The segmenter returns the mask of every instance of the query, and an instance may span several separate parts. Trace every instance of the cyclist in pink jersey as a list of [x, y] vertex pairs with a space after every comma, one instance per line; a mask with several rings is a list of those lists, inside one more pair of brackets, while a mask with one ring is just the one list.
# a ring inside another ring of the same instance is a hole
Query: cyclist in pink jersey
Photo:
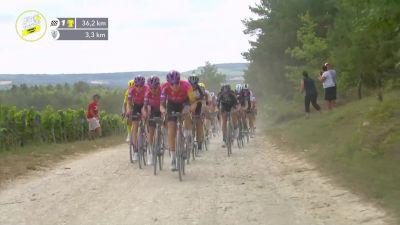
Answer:
[[[139, 75], [137, 76], [136, 76], [134, 80], [135, 82], [134, 86], [130, 88], [128, 96], [128, 115], [135, 116], [139, 114], [141, 114], [144, 103], [145, 94], [148, 90], [149, 88], [145, 83], [145, 79], [143, 76]], [[134, 145], [135, 144], [137, 140], [138, 120], [141, 118], [133, 117], [132, 118], [132, 136], [131, 141]], [[138, 154], [136, 151], [133, 158], [134, 160], [138, 160]]]
[[167, 82], [162, 85], [161, 92], [161, 100], [160, 111], [163, 113], [167, 112], [168, 128], [168, 145], [171, 152], [171, 170], [175, 171], [176, 169], [175, 141], [176, 133], [176, 118], [171, 116], [172, 112], [177, 112], [182, 113], [184, 110], [184, 106], [189, 106], [190, 104], [190, 109], [194, 109], [196, 106], [196, 100], [193, 91], [192, 87], [188, 81], [184, 81], [180, 79], [180, 73], [177, 71], [172, 71], [167, 74]]
[[[160, 106], [160, 96], [161, 94], [160, 81], [159, 77], [155, 76], [151, 76], [147, 81], [149, 88], [145, 94], [144, 100], [143, 115], [143, 116], [147, 118], [148, 117], [151, 119], [155, 117], [161, 117]], [[149, 144], [152, 145], [153, 143], [154, 136], [156, 125], [153, 121], [149, 121], [148, 125], [149, 131]], [[152, 156], [148, 158], [148, 163], [150, 166], [153, 161], [152, 158], [154, 156]]]

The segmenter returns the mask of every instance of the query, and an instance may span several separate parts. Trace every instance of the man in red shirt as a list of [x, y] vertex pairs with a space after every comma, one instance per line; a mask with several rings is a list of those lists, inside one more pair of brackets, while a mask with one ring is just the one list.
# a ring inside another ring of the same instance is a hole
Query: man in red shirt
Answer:
[[87, 112], [87, 119], [89, 127], [89, 137], [92, 138], [93, 138], [93, 132], [97, 137], [101, 136], [101, 129], [99, 120], [99, 116], [98, 112], [99, 112], [98, 108], [98, 104], [100, 99], [100, 96], [97, 94], [96, 93], [93, 97], [93, 101], [89, 104]]

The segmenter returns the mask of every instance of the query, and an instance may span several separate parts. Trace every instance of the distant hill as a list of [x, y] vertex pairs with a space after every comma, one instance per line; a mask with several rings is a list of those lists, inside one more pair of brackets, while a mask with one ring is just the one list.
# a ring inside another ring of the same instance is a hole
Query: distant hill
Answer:
[[[215, 64], [217, 67], [219, 72], [227, 75], [228, 77], [233, 76], [243, 76], [244, 74], [244, 70], [247, 69], [248, 64], [246, 63], [224, 63], [222, 64]], [[202, 66], [201, 66], [196, 69], [195, 70], [196, 73], [200, 73], [200, 70], [204, 67]], [[184, 74], [191, 74], [193, 70], [189, 71], [184, 72]]]
[[[74, 83], [81, 81], [94, 85], [99, 85], [113, 87], [119, 87], [123, 88], [126, 87], [127, 81], [133, 78], [135, 75], [140, 74], [146, 77], [153, 75], [157, 75], [163, 77], [168, 71], [135, 71], [133, 72], [100, 73], [86, 74], [0, 74], [0, 89], [7, 89], [14, 85], [19, 85], [24, 83], [30, 85], [45, 85], [49, 84]], [[215, 64], [220, 72], [225, 74], [229, 77], [236, 79], [243, 76], [244, 72], [248, 65], [247, 63], [226, 63], [222, 64]], [[191, 74], [193, 70], [183, 72], [184, 76], [187, 76]], [[199, 73], [202, 66], [194, 70]]]

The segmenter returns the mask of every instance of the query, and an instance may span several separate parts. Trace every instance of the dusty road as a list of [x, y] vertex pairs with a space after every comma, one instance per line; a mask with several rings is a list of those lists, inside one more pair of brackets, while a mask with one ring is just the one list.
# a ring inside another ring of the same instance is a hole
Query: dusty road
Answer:
[[127, 146], [123, 145], [82, 156], [77, 159], [67, 161], [50, 170], [44, 171], [15, 181], [0, 191], [0, 224], [54, 225], [59, 224], [138, 224], [142, 225], [155, 224], [187, 225], [192, 224], [238, 224], [305, 225], [322, 224], [343, 225], [366, 224], [370, 225], [389, 224], [384, 212], [347, 191], [332, 185], [329, 179], [320, 175], [313, 166], [294, 156], [282, 152], [262, 137], [258, 137], [243, 150], [233, 149], [233, 156], [228, 159], [218, 140], [214, 140], [211, 146], [211, 150], [189, 166], [184, 182], [180, 183], [176, 174], [166, 170], [156, 177], [152, 173], [151, 167], [141, 170], [129, 163]]

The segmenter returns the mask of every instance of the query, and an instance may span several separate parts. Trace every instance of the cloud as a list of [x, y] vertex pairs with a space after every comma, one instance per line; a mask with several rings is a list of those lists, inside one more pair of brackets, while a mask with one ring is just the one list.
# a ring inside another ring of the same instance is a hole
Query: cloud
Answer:
[[49, 19], [53, 17], [108, 17], [110, 22], [109, 35], [109, 41], [52, 41], [49, 35], [43, 40], [33, 43], [27, 43], [17, 37], [14, 27], [14, 21], [0, 21], [0, 29], [7, 32], [3, 33], [1, 39], [7, 41], [7, 45], [0, 49], [0, 57], [5, 63], [0, 73], [56, 73], [105, 72], [143, 70], [168, 70], [173, 68], [181, 70], [188, 70], [203, 64], [207, 59], [214, 63], [244, 61], [240, 53], [249, 49], [248, 37], [243, 34], [243, 27], [241, 20], [249, 16], [248, 5], [253, 5], [255, 1], [231, 0], [206, 1], [196, 0], [156, 0], [152, 1], [140, 0], [120, 0], [110, 1], [88, 0], [82, 1], [76, 0], [60, 1], [43, 0], [39, 1], [17, 0], [6, 3], [5, 7], [0, 9], [0, 14], [7, 12], [15, 12], [15, 16], [25, 9], [34, 8], [40, 11]]

